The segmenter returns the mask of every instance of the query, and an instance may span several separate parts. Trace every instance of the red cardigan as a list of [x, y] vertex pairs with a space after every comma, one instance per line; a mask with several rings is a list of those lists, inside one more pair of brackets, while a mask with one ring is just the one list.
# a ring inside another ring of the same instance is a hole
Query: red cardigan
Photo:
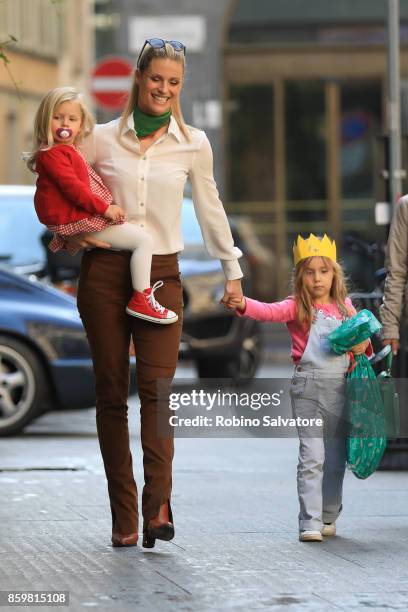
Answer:
[[36, 171], [38, 175], [34, 200], [35, 207], [39, 220], [46, 225], [59, 225], [73, 222], [88, 218], [95, 214], [103, 215], [109, 205], [99, 197], [92, 193], [86, 164], [80, 154], [71, 145], [56, 145], [47, 150], [40, 151], [36, 158]]

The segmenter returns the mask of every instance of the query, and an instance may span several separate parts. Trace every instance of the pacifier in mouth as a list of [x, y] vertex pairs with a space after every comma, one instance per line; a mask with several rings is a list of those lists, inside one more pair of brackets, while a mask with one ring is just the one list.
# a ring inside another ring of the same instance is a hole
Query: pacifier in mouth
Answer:
[[56, 136], [57, 134], [58, 138], [65, 139], [67, 139], [71, 137], [72, 135], [72, 131], [70, 128], [62, 127], [63, 128], [58, 128], [56, 131]]

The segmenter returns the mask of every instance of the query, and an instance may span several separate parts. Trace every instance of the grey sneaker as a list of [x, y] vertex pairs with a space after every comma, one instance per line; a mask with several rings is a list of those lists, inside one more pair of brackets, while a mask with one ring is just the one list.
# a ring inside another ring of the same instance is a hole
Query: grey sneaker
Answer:
[[324, 539], [320, 531], [304, 530], [306, 531], [300, 531], [299, 536], [299, 541], [306, 542], [320, 542]]
[[322, 528], [321, 533], [324, 536], [335, 536], [336, 534], [336, 524], [334, 521], [333, 523], [325, 524], [324, 524]]

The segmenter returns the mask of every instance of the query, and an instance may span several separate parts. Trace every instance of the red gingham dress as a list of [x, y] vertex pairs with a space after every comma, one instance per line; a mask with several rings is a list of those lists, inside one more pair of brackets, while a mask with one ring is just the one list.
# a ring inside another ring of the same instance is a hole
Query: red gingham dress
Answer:
[[[73, 222], [60, 225], [49, 225], [48, 229], [55, 233], [48, 246], [51, 251], [56, 252], [63, 249], [67, 250], [73, 255], [77, 253], [79, 249], [75, 247], [68, 247], [64, 237], [78, 234], [84, 232], [95, 232], [100, 231], [110, 226], [115, 225], [122, 224], [124, 221], [113, 221], [103, 217], [101, 215], [95, 214], [88, 218]], [[111, 193], [103, 183], [100, 177], [88, 163], [80, 151], [76, 149], [78, 153], [83, 159], [87, 167], [91, 191], [108, 204], [112, 204], [113, 200]]]

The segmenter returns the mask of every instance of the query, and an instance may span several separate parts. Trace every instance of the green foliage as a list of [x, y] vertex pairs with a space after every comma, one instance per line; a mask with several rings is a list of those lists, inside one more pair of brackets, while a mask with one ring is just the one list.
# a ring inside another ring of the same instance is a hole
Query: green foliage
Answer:
[[6, 41], [0, 42], [0, 60], [2, 61], [5, 68], [8, 73], [11, 80], [15, 88], [19, 98], [21, 99], [21, 93], [17, 84], [9, 67], [10, 61], [9, 57], [7, 55], [6, 50], [7, 46], [14, 42], [18, 42], [16, 37], [10, 34]]
[[[18, 42], [17, 38], [9, 33], [8, 39], [0, 43], [0, 59], [3, 63], [3, 65], [7, 72], [14, 86], [20, 100], [22, 98], [20, 90], [18, 85], [9, 67], [11, 61], [8, 56], [6, 50], [11, 43]], [[63, 4], [64, 0], [50, 0], [50, 2], [56, 9], [59, 18], [61, 15], [59, 9]]]

